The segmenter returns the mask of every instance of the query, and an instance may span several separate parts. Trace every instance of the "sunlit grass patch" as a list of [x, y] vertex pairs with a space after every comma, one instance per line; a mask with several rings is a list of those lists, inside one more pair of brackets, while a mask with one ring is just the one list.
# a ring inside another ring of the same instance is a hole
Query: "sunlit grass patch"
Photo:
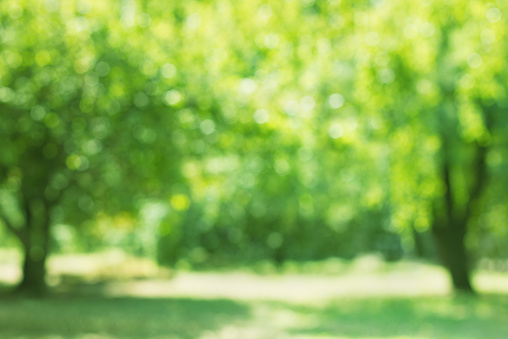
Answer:
[[[451, 293], [448, 275], [442, 267], [421, 262], [405, 261], [386, 263], [376, 255], [363, 256], [351, 261], [335, 258], [323, 261], [299, 263], [290, 261], [278, 268], [269, 262], [262, 262], [256, 265], [218, 270], [211, 269], [198, 271], [169, 269], [158, 267], [153, 260], [133, 257], [118, 250], [112, 250], [88, 254], [53, 255], [48, 262], [48, 283], [60, 290], [67, 290], [74, 285], [80, 286], [87, 283], [102, 284], [102, 292], [112, 296], [179, 297], [189, 297], [210, 299], [217, 298], [225, 298], [239, 300], [274, 300], [298, 303], [321, 303], [333, 298], [355, 296], [398, 296], [447, 295]], [[508, 293], [508, 275], [500, 272], [480, 270], [474, 274], [474, 284], [480, 293]], [[0, 281], [6, 284], [15, 284], [20, 277], [19, 256], [16, 251], [2, 251], [0, 265]]]
[[270, 301], [255, 301], [211, 300], [180, 298], [145, 298], [63, 297], [48, 299], [7, 299], [0, 302], [0, 338], [92, 338], [96, 339], [125, 338], [237, 339], [292, 338], [335, 338], [396, 339], [409, 338], [432, 339], [446, 338], [467, 339], [483, 338], [496, 339], [506, 338], [506, 325], [508, 321], [508, 296], [491, 295], [480, 297], [372, 297], [338, 298], [320, 306]]
[[[209, 270], [198, 272], [180, 271], [168, 278], [161, 277], [156, 271], [142, 279], [129, 280], [124, 277], [92, 282], [90, 272], [102, 272], [115, 263], [120, 263], [128, 270], [129, 264], [139, 262], [129, 257], [105, 253], [81, 256], [78, 261], [73, 261], [76, 257], [55, 257], [50, 262], [50, 274], [72, 272], [82, 281], [67, 284], [62, 280], [53, 289], [53, 294], [45, 299], [3, 298], [0, 303], [0, 338], [89, 339], [144, 338], [163, 339], [262, 339], [267, 338], [328, 339], [332, 338], [355, 339], [405, 339], [455, 339], [505, 339], [508, 320], [508, 295], [499, 293], [508, 279], [505, 274], [481, 271], [474, 278], [481, 295], [475, 297], [451, 294], [447, 274], [441, 267], [415, 262], [386, 263], [373, 256], [347, 262], [336, 259], [299, 265], [292, 263], [280, 269], [244, 269], [219, 271]], [[134, 265], [130, 277], [140, 268]], [[82, 266], [76, 263], [88, 263]]]
[[278, 303], [267, 305], [259, 305], [257, 315], [266, 318], [265, 326], [270, 324], [277, 328], [284, 328], [284, 332], [290, 334], [290, 338], [318, 338], [322, 337], [345, 338], [504, 338], [508, 313], [508, 297], [489, 296], [477, 299], [470, 297], [451, 297], [447, 298], [437, 297], [385, 298], [344, 298], [335, 300], [322, 307], [312, 306], [290, 306]]

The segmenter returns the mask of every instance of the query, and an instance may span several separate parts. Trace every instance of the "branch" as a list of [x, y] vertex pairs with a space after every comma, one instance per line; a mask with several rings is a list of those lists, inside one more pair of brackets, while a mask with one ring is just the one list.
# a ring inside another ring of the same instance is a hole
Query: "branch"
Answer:
[[488, 147], [479, 145], [477, 145], [476, 149], [476, 153], [474, 163], [474, 170], [473, 174], [474, 176], [473, 180], [474, 180], [469, 192], [469, 198], [466, 204], [464, 214], [464, 220], [466, 223], [471, 214], [471, 209], [473, 205], [481, 196], [483, 192], [487, 182], [487, 171], [486, 158]]
[[448, 139], [444, 131], [441, 131], [441, 137], [443, 145], [441, 153], [442, 160], [441, 169], [441, 177], [445, 186], [444, 200], [443, 201], [444, 213], [448, 227], [454, 227], [456, 226], [454, 221], [455, 217], [455, 208], [454, 195], [452, 183], [451, 179], [452, 171], [451, 165], [449, 145]]
[[[486, 160], [487, 154], [489, 149], [489, 145], [483, 145], [477, 141], [476, 145], [474, 162], [473, 165], [473, 182], [468, 192], [469, 198], [465, 206], [464, 216], [464, 220], [466, 223], [471, 214], [471, 209], [477, 200], [481, 198], [483, 192], [487, 184], [488, 176], [488, 172]], [[481, 102], [477, 102], [483, 113], [483, 119], [485, 127], [488, 133], [492, 133], [493, 119], [493, 111], [495, 108], [484, 107]]]
[[453, 189], [451, 181], [451, 170], [449, 160], [449, 156], [448, 151], [445, 151], [443, 169], [442, 167], [443, 173], [443, 177], [444, 183], [446, 187], [445, 198], [445, 205], [447, 217], [447, 222], [453, 224], [454, 214], [454, 198]]
[[7, 218], [3, 217], [0, 216], [0, 221], [5, 225], [7, 229], [13, 233], [22, 243], [24, 245], [26, 245], [26, 238], [24, 233], [22, 230], [15, 227], [11, 224]]

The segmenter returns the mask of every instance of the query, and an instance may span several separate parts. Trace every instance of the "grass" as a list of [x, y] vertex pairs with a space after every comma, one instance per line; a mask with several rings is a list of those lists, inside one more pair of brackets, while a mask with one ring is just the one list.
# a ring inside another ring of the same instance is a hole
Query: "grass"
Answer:
[[508, 299], [491, 296], [476, 300], [468, 297], [456, 298], [378, 298], [338, 300], [325, 307], [320, 309], [305, 307], [295, 310], [301, 314], [312, 315], [317, 314], [313, 321], [306, 325], [293, 326], [288, 332], [294, 335], [306, 335], [312, 338], [326, 335], [330, 337], [355, 338], [506, 338], [506, 326], [508, 318]]
[[[413, 263], [383, 264], [372, 258], [365, 258], [346, 267], [343, 263], [326, 262], [298, 269], [296, 266], [281, 273], [269, 272], [258, 274], [246, 270], [229, 272], [181, 272], [170, 279], [160, 277], [134, 281], [125, 279], [98, 282], [94, 284], [80, 282], [54, 287], [52, 296], [39, 299], [13, 297], [6, 294], [0, 298], [0, 338], [32, 339], [111, 339], [115, 338], [188, 339], [287, 339], [373, 338], [396, 339], [408, 338], [427, 339], [472, 339], [476, 338], [505, 339], [508, 332], [508, 294], [501, 293], [508, 280], [507, 275], [480, 273], [475, 280], [481, 294], [475, 297], [461, 295], [453, 296], [448, 292], [446, 274], [438, 267]], [[8, 285], [0, 285], [0, 291], [7, 291]]]
[[322, 306], [266, 301], [239, 301], [219, 299], [159, 298], [118, 298], [62, 296], [45, 299], [3, 299], [0, 304], [0, 338], [46, 338], [50, 339], [65, 338], [101, 339], [112, 338], [177, 338], [188, 339], [237, 338], [241, 339], [302, 338], [448, 338], [466, 339], [473, 338], [505, 339], [508, 327], [508, 296], [491, 295], [478, 298], [461, 297], [349, 298], [336, 299]]
[[227, 300], [159, 299], [129, 298], [73, 297], [64, 298], [36, 299], [9, 299], [2, 302], [0, 308], [0, 337], [5, 338], [146, 338], [198, 338], [204, 330], [213, 331], [230, 322], [248, 318], [249, 310], [247, 306]]

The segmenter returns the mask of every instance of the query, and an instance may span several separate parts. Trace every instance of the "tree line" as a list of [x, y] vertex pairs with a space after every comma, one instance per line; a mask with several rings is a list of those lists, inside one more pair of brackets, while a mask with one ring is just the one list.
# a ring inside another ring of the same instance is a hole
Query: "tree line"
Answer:
[[155, 255], [162, 264], [174, 264], [179, 258], [222, 264], [268, 259], [280, 264], [287, 260], [315, 260], [336, 256], [351, 258], [359, 253], [376, 250], [392, 261], [409, 252], [428, 256], [431, 247], [449, 272], [454, 289], [472, 292], [471, 275], [473, 258], [505, 256], [507, 210], [505, 193], [507, 158], [506, 33], [505, 5], [477, 0], [464, 5], [460, 1], [399, 3], [389, 1], [353, 2], [308, 0], [267, 3], [251, 0], [238, 4], [231, 1], [191, 1], [183, 3], [148, 1], [80, 1], [75, 2], [37, 1], [29, 4], [11, 0], [0, 3], [0, 136], [0, 221], [17, 239], [24, 253], [22, 290], [42, 290], [45, 286], [45, 262], [51, 250], [59, 247], [58, 230], [67, 225], [76, 226], [83, 243], [104, 242], [110, 228], [137, 235], [121, 241], [123, 247], [131, 241], [142, 255]]

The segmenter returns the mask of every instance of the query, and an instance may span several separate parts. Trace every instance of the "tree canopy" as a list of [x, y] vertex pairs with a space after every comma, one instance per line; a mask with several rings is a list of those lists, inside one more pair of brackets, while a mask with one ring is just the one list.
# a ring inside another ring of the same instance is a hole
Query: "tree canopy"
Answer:
[[[157, 256], [161, 262], [172, 264], [182, 259], [197, 263], [271, 259], [275, 261], [320, 259], [332, 256], [351, 257], [361, 252], [379, 250], [392, 259], [414, 250], [419, 233], [431, 231], [437, 240], [436, 245], [458, 288], [469, 289], [455, 280], [461, 269], [466, 280], [470, 266], [459, 268], [454, 263], [471, 261], [471, 256], [505, 256], [507, 210], [505, 194], [508, 120], [504, 115], [508, 102], [506, 92], [507, 26], [504, 3], [479, 0], [465, 4], [457, 0], [438, 2], [286, 0], [274, 2], [225, 0], [173, 2], [149, 1], [7, 1], [0, 2], [0, 178], [2, 223], [19, 238], [25, 250], [25, 265], [45, 262], [51, 240], [57, 246], [67, 225], [79, 226], [87, 240], [134, 246], [140, 254]], [[110, 230], [125, 231], [120, 238], [109, 237]]]

